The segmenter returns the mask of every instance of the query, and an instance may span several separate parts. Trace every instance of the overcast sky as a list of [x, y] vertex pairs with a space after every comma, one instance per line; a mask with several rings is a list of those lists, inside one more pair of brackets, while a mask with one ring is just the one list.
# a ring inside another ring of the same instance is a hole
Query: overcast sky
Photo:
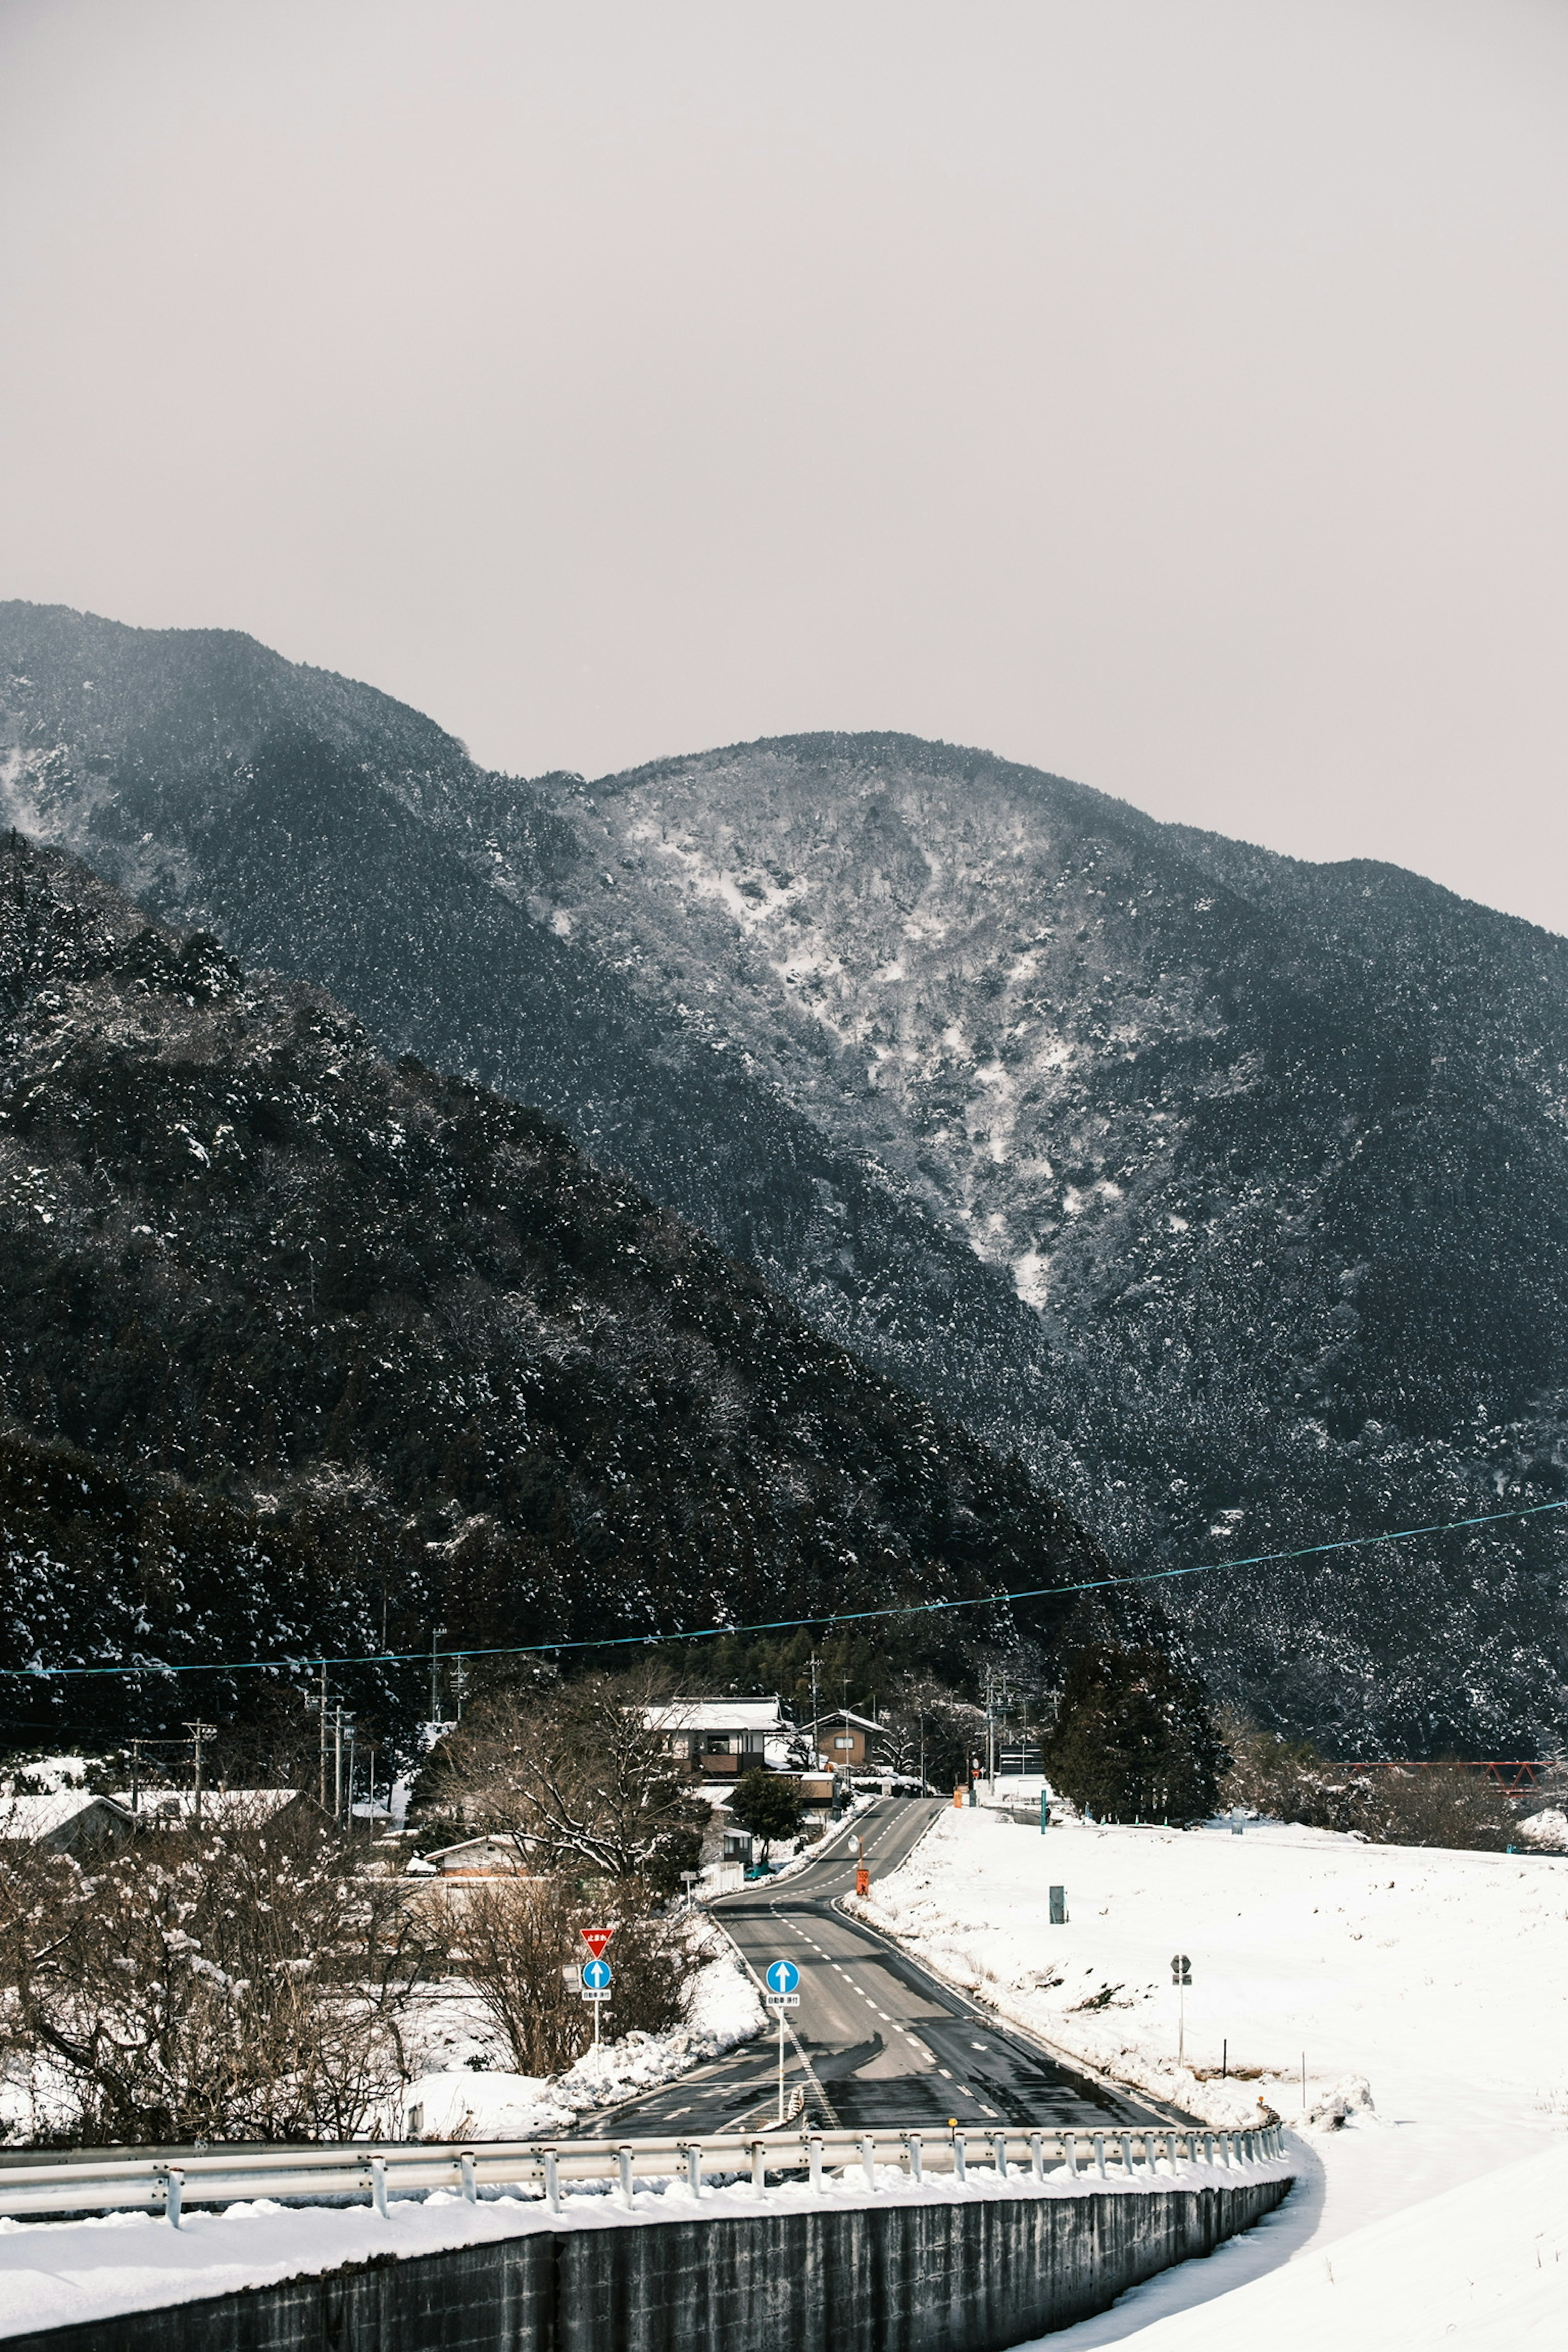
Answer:
[[976, 744], [1098, 784], [1150, 810], [1310, 856], [1379, 856], [1568, 931], [1568, 9], [1562, 0], [738, 0], [531, 6], [524, 0], [0, 0], [0, 591], [155, 625], [231, 625], [425, 708], [496, 766], [593, 772], [742, 738], [813, 728], [890, 728]]

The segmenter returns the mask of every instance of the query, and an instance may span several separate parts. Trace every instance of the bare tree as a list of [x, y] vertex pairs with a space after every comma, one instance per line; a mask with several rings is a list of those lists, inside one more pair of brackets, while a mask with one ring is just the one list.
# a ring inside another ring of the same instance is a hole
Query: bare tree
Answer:
[[693, 1797], [662, 1732], [668, 1694], [659, 1677], [591, 1675], [543, 1693], [500, 1691], [480, 1701], [444, 1744], [434, 1783], [436, 1810], [470, 1832], [507, 1837], [531, 1870], [544, 1875], [566, 1872], [641, 1883], [656, 1894], [668, 1894], [696, 1860], [708, 1810]]
[[340, 1843], [309, 1815], [146, 1838], [90, 1870], [62, 1855], [29, 1853], [0, 1868], [0, 1984], [7, 2055], [58, 2084], [74, 2137], [124, 2143], [258, 2137], [287, 2140], [354, 2137], [373, 2125], [405, 2074], [404, 2029], [421, 1988], [444, 1967], [445, 1920], [411, 1903], [396, 1881], [355, 1873]]
[[555, 1876], [542, 1879], [494, 1880], [453, 1891], [454, 1956], [491, 2021], [505, 2037], [519, 2072], [533, 2074], [558, 2074], [583, 2053], [592, 2038], [592, 2020], [575, 1987], [577, 1967], [587, 1955], [579, 1929], [589, 1925], [612, 1927], [613, 1997], [605, 2021], [615, 2039], [633, 2031], [662, 2032], [685, 2020], [700, 1955], [693, 1948], [686, 1921], [650, 1915], [646, 1890], [636, 1881], [619, 1881], [609, 1897], [586, 1901], [574, 1880]]
[[1275, 1818], [1361, 1834], [1370, 1842], [1501, 1851], [1517, 1834], [1517, 1822], [1507, 1800], [1475, 1770], [1459, 1764], [1422, 1764], [1358, 1771], [1323, 1758], [1309, 1743], [1259, 1731], [1234, 1716], [1224, 1727], [1232, 1759], [1223, 1784], [1222, 1800]]

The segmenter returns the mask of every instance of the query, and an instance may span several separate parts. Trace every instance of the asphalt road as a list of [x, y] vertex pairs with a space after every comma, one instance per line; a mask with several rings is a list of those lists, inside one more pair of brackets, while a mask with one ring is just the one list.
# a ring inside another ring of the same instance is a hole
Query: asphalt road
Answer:
[[[1011, 2028], [1005, 2029], [960, 1991], [945, 1986], [865, 1927], [832, 1907], [854, 1885], [856, 1841], [849, 1838], [808, 1869], [772, 1885], [761, 1881], [715, 1903], [711, 1910], [760, 1981], [770, 1961], [788, 1958], [800, 1969], [800, 2008], [786, 2012], [784, 2093], [804, 2092], [806, 2116], [819, 2126], [993, 2125], [1127, 2128], [1166, 2118], [1163, 2111], [1071, 2073]], [[676, 2135], [758, 2127], [777, 2114], [779, 2069], [777, 2031], [772, 2031], [597, 2120], [595, 2133], [609, 2137]], [[882, 1800], [856, 1824], [874, 1876], [895, 1868], [942, 1808], [943, 1800]]]

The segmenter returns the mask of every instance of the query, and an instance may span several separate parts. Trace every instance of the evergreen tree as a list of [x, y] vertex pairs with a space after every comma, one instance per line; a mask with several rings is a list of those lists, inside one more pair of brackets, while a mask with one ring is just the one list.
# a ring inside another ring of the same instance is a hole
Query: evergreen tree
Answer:
[[738, 1825], [762, 1840], [762, 1861], [766, 1862], [772, 1842], [795, 1836], [799, 1827], [801, 1813], [800, 1783], [793, 1777], [753, 1767], [741, 1777], [729, 1807], [731, 1817]]
[[1089, 1643], [1072, 1660], [1058, 1705], [1056, 1726], [1043, 1750], [1046, 1769], [1053, 1786], [1077, 1804], [1112, 1820], [1188, 1820], [1210, 1814], [1217, 1803], [1219, 1776], [1228, 1759], [1204, 1687], [1152, 1646], [1128, 1650], [1104, 1642]]

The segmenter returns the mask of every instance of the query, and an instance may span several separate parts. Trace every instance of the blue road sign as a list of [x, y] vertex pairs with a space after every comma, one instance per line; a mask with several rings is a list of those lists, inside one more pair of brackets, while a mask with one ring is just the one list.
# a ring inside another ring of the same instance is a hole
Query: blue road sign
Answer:
[[788, 1959], [778, 1959], [770, 1965], [765, 1973], [765, 1981], [770, 1991], [778, 1994], [792, 1994], [798, 1987], [800, 1972], [796, 1965]]
[[582, 1980], [585, 1989], [591, 1991], [605, 1991], [611, 1985], [613, 1974], [611, 1964], [603, 1958], [593, 1958], [583, 1964], [581, 1970]]

